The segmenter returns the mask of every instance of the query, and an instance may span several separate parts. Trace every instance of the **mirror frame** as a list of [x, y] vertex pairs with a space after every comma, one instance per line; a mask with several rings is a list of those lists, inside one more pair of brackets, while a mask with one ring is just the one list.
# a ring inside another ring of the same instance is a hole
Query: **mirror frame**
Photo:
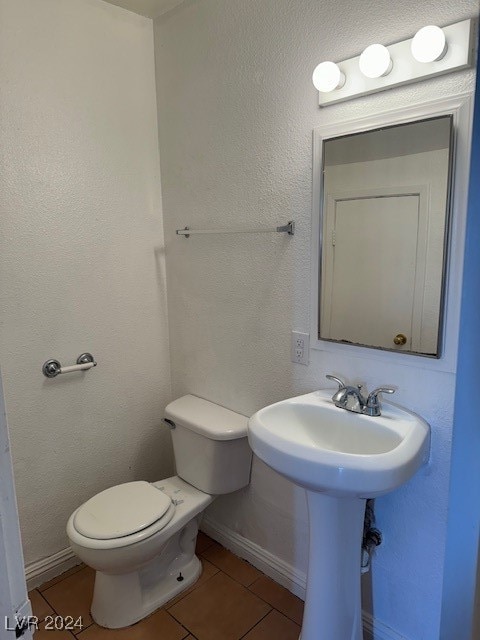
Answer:
[[[377, 113], [371, 116], [338, 122], [313, 129], [313, 175], [311, 272], [311, 301], [310, 318], [311, 348], [323, 351], [419, 366], [424, 368], [451, 371], [455, 371], [460, 309], [460, 298], [468, 187], [468, 172], [470, 155], [473, 94], [468, 93], [421, 103], [416, 105]], [[323, 191], [323, 144], [324, 140], [377, 129], [429, 119], [450, 114], [453, 118], [453, 142], [451, 170], [448, 237], [449, 245], [444, 266], [445, 278], [442, 306], [443, 320], [442, 335], [438, 338], [441, 349], [439, 358], [411, 352], [398, 352], [319, 339], [319, 316]]]

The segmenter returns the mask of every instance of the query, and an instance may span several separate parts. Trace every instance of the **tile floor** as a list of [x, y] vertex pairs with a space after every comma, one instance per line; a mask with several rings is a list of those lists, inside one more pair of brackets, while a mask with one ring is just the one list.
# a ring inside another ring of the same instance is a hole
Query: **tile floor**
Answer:
[[[33, 640], [298, 640], [303, 610], [303, 602], [288, 591], [265, 576], [251, 565], [229, 552], [204, 534], [200, 532], [197, 544], [197, 552], [203, 564], [203, 573], [195, 585], [171, 601], [144, 620], [128, 628], [119, 630], [107, 630], [96, 625], [90, 617], [89, 610], [93, 589], [94, 571], [81, 564], [29, 593], [34, 613], [41, 622]], [[45, 618], [52, 615], [82, 617], [84, 628], [71, 631], [55, 631], [45, 629]]]

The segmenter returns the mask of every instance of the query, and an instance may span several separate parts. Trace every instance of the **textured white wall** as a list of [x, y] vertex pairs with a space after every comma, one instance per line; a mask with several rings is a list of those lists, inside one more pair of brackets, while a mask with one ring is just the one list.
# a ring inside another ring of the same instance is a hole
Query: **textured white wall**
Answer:
[[[155, 480], [172, 472], [170, 438], [166, 429], [160, 429], [163, 408], [170, 399], [170, 383], [153, 48], [152, 21], [96, 0], [0, 0], [0, 137], [1, 141], [0, 232], [0, 350], [26, 563], [66, 548], [65, 524], [72, 510], [95, 492], [115, 483], [141, 478]], [[50, 356], [70, 365], [82, 351], [92, 351], [99, 366], [90, 372], [48, 380], [40, 373], [43, 362]]]
[[[382, 383], [399, 385], [396, 400], [424, 416], [433, 425], [432, 463], [403, 488], [377, 501], [377, 516], [385, 541], [376, 558], [372, 584], [375, 616], [411, 640], [438, 640], [448, 489], [454, 374], [421, 369], [413, 356], [408, 366], [400, 366], [393, 357], [388, 361], [313, 351], [309, 367], [290, 364], [290, 330], [309, 330], [312, 130], [317, 126], [462, 91], [472, 87], [473, 72], [464, 72], [319, 110], [310, 75], [319, 60], [351, 58], [374, 41], [389, 43], [408, 38], [423, 24], [446, 24], [475, 15], [479, 7], [474, 0], [424, 2], [405, 0], [399, 3], [340, 0], [261, 0], [192, 0], [155, 22], [155, 34], [164, 220], [166, 244], [173, 394], [194, 393], [248, 415], [270, 402], [325, 386], [324, 376], [329, 371], [366, 382], [370, 387]], [[307, 566], [307, 516], [303, 493], [256, 460], [249, 489], [215, 501], [209, 515], [303, 571]], [[256, 235], [176, 238], [173, 231], [186, 225], [199, 228], [276, 225], [293, 218], [298, 225], [295, 237]]]

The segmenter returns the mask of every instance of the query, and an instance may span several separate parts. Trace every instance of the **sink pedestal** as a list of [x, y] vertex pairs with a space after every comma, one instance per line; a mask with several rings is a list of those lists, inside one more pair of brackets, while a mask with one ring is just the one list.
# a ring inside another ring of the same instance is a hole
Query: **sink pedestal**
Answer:
[[394, 490], [408, 480], [428, 460], [430, 440], [430, 426], [418, 416], [397, 406], [384, 403], [381, 415], [374, 417], [345, 410], [336, 406], [332, 398], [332, 390], [321, 390], [272, 404], [250, 417], [248, 438], [254, 453], [269, 466], [307, 491], [310, 539], [307, 590], [301, 640], [362, 640], [361, 589], [361, 549], [366, 500], [356, 496], [374, 498]]
[[362, 499], [335, 497], [307, 489], [307, 498], [309, 514], [309, 563], [305, 607], [300, 640], [362, 640], [361, 589], [361, 550], [366, 500]]

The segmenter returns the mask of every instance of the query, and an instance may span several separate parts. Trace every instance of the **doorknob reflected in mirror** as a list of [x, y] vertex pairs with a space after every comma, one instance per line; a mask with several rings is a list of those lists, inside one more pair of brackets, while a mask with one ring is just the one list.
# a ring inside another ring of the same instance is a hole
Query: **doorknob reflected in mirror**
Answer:
[[400, 345], [398, 346], [405, 345], [407, 341], [407, 337], [403, 334], [398, 334], [394, 337], [393, 341], [395, 345]]

